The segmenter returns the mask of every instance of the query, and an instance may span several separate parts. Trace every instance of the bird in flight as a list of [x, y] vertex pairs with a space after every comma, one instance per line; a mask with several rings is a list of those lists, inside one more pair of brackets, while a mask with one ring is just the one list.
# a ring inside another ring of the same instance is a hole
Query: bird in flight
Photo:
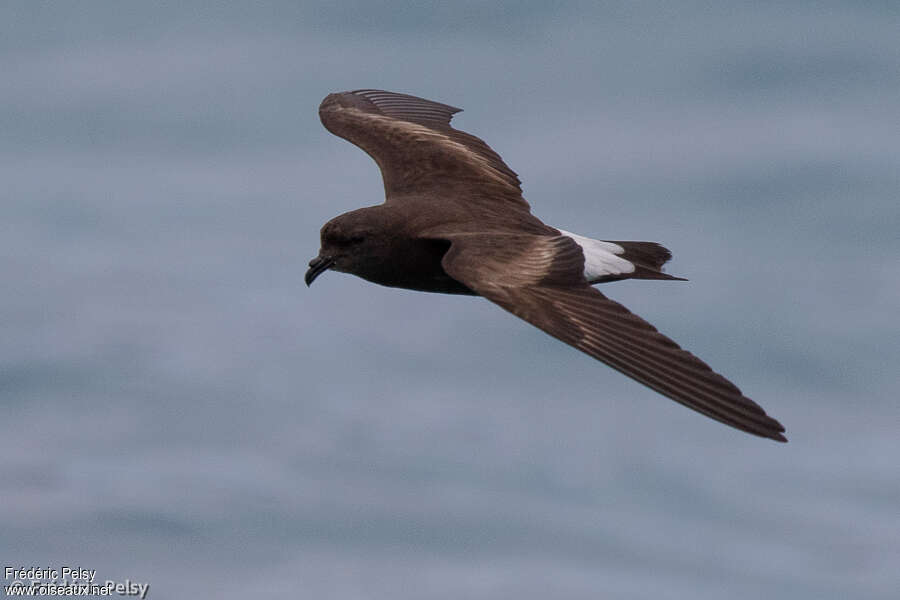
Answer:
[[307, 286], [326, 270], [348, 273], [378, 284], [421, 291], [482, 296], [538, 328], [658, 392], [717, 421], [752, 434], [784, 442], [784, 427], [721, 375], [619, 303], [611, 301], [592, 285], [624, 279], [679, 280], [661, 270], [672, 254], [658, 243], [638, 241], [600, 241], [549, 226], [530, 213], [517, 176], [483, 140], [452, 127], [449, 120], [461, 109], [409, 95], [370, 89], [328, 94], [319, 107], [320, 120], [330, 132], [358, 146], [374, 159], [382, 173], [386, 199], [383, 204], [357, 209], [335, 217], [321, 228], [321, 249], [304, 276]]

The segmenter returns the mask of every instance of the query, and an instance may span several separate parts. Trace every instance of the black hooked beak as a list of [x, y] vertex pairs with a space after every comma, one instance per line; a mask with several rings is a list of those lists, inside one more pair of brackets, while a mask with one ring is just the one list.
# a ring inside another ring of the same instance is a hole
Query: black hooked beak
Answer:
[[334, 265], [335, 261], [332, 257], [324, 257], [320, 255], [313, 259], [309, 263], [309, 268], [305, 275], [305, 284], [309, 287], [314, 280], [322, 273]]

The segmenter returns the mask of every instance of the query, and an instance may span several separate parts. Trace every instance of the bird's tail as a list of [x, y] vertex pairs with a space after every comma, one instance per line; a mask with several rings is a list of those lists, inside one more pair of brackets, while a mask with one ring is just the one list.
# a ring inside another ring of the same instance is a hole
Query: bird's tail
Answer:
[[618, 255], [636, 266], [634, 271], [621, 278], [651, 279], [664, 280], [686, 280], [686, 279], [670, 275], [662, 271], [663, 265], [672, 258], [672, 253], [662, 245], [654, 242], [634, 241], [608, 241], [624, 249], [624, 253]]
[[570, 238], [581, 247], [585, 262], [584, 276], [590, 284], [635, 278], [640, 279], [685, 280], [662, 272], [662, 267], [672, 256], [670, 251], [658, 243], [638, 241], [607, 241], [590, 238], [560, 229], [556, 229], [563, 235]]

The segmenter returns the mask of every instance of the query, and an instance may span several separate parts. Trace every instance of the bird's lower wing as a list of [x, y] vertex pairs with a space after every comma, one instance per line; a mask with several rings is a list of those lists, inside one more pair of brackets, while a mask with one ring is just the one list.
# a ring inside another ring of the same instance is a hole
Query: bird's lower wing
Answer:
[[[452, 240], [452, 245], [442, 262], [447, 273], [476, 292], [553, 336], [666, 396], [709, 417], [746, 432], [784, 442], [784, 427], [725, 378], [712, 370], [707, 364], [660, 333], [650, 324], [620, 304], [609, 299], [585, 282], [566, 284], [559, 279], [559, 273], [571, 268], [567, 247], [546, 237], [530, 241], [520, 238], [518, 251], [509, 250], [508, 237], [506, 254], [496, 254], [498, 243], [479, 236], [462, 236]], [[523, 269], [532, 276], [516, 277]], [[547, 270], [545, 276], [539, 277], [541, 265]]]

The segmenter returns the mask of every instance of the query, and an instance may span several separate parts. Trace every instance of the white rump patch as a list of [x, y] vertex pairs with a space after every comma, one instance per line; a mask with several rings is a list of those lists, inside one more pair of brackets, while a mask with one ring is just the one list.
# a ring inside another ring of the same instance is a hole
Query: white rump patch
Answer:
[[585, 279], [590, 282], [610, 276], [620, 275], [635, 272], [634, 264], [620, 256], [625, 252], [624, 248], [614, 243], [592, 239], [559, 229], [560, 233], [572, 239], [581, 247], [585, 258], [584, 273]]

